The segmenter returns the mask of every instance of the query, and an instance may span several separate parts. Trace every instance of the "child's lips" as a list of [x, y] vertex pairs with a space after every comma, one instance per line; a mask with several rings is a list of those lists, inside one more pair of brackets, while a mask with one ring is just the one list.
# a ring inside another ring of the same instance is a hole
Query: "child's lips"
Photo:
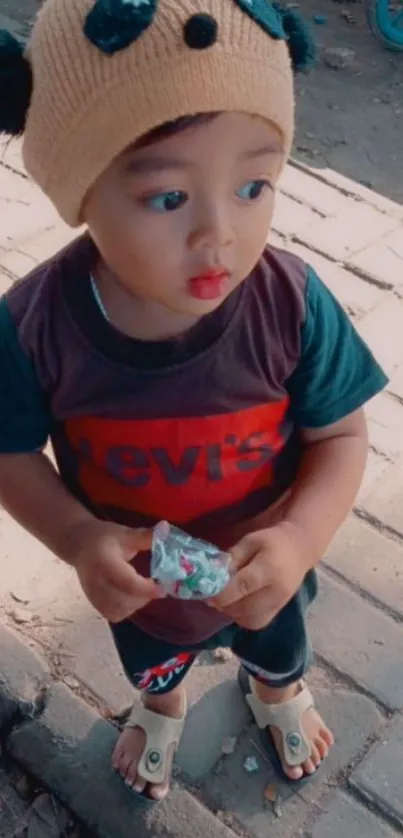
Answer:
[[212, 300], [217, 299], [223, 296], [229, 277], [229, 272], [225, 269], [218, 269], [216, 270], [209, 270], [198, 276], [192, 277], [188, 282], [188, 288], [190, 295], [196, 299], [205, 300]]

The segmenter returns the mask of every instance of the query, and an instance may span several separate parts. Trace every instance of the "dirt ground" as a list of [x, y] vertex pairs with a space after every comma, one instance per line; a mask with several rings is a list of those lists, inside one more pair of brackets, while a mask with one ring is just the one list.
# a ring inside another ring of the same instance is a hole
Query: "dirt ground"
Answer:
[[[315, 168], [331, 168], [403, 204], [403, 54], [391, 53], [384, 49], [371, 34], [365, 20], [363, 3], [345, 0], [300, 0], [300, 9], [311, 23], [321, 53], [317, 68], [307, 76], [301, 76], [298, 81], [297, 132], [294, 154], [296, 158]], [[40, 4], [40, 0], [0, 0], [0, 12], [25, 28]], [[326, 50], [331, 47], [352, 49], [355, 56], [350, 64], [343, 69], [332, 69], [326, 65]], [[325, 22], [319, 25], [314, 22], [316, 16], [324, 17]]]
[[[320, 48], [320, 60], [316, 70], [298, 80], [297, 130], [295, 156], [312, 167], [333, 169], [403, 204], [403, 53], [393, 53], [384, 49], [371, 34], [366, 22], [363, 4], [331, 0], [302, 0], [300, 7], [311, 22], [317, 14], [326, 17], [326, 25], [313, 25], [317, 43]], [[354, 51], [356, 57], [346, 69], [335, 70], [326, 66], [326, 51], [329, 47], [346, 48]], [[345, 18], [349, 15], [356, 23], [348, 23]]]

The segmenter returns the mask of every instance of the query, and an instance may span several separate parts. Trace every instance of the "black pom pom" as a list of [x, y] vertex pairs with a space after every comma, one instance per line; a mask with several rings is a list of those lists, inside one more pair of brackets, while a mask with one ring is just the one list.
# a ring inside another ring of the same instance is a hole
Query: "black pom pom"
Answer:
[[276, 4], [276, 7], [281, 16], [284, 29], [288, 40], [288, 44], [293, 66], [294, 72], [306, 70], [313, 66], [316, 61], [317, 55], [317, 51], [315, 42], [309, 27], [300, 13], [293, 9], [284, 8]]
[[184, 41], [189, 48], [197, 50], [204, 50], [214, 45], [217, 39], [218, 33], [218, 25], [216, 20], [208, 14], [200, 13], [192, 16], [186, 23], [184, 27]]
[[23, 48], [19, 42], [8, 32], [0, 29], [0, 133], [16, 136], [20, 135], [24, 130], [32, 93], [33, 81], [31, 67], [24, 55]]

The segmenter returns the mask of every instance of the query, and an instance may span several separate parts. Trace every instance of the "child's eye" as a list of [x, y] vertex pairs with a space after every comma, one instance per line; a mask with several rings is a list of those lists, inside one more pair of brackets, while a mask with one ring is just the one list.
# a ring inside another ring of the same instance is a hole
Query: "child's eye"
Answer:
[[239, 189], [236, 193], [239, 198], [246, 200], [253, 201], [258, 199], [261, 195], [264, 190], [269, 187], [269, 183], [264, 180], [254, 180], [247, 183]]
[[171, 191], [146, 198], [144, 204], [150, 209], [160, 213], [165, 213], [172, 212], [179, 209], [181, 207], [187, 202], [188, 198], [187, 193], [180, 191]]

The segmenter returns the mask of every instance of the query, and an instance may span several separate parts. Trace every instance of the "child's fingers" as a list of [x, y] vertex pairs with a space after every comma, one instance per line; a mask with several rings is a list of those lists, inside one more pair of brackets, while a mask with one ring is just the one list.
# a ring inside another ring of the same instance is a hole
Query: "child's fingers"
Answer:
[[246, 536], [230, 549], [231, 561], [231, 570], [233, 573], [248, 564], [253, 559], [257, 552], [256, 546], [251, 540], [250, 536]]
[[153, 533], [151, 529], [141, 528], [133, 529], [127, 528], [123, 537], [123, 543], [124, 549], [128, 551], [128, 560], [130, 560], [136, 553], [150, 550], [152, 546]]
[[142, 576], [136, 572], [136, 570], [122, 559], [117, 558], [111, 567], [108, 575], [110, 583], [127, 596], [137, 600], [144, 600], [144, 602], [154, 599], [160, 598], [165, 595], [160, 586], [153, 580]]
[[247, 598], [237, 602], [225, 609], [225, 613], [237, 624], [243, 628], [256, 631], [266, 627], [276, 615], [278, 609], [272, 589], [269, 586]]
[[212, 604], [219, 609], [224, 609], [262, 589], [267, 583], [267, 563], [264, 556], [258, 555], [253, 558], [251, 562], [240, 569], [230, 580], [228, 584], [220, 595], [211, 600]]

